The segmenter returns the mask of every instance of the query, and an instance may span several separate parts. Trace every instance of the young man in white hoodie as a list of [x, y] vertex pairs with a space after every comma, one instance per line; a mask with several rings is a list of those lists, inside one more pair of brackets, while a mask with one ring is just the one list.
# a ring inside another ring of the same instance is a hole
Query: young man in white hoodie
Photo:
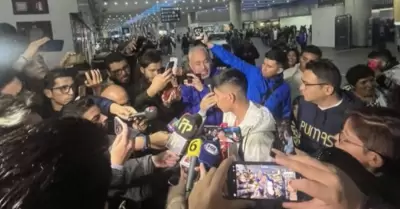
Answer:
[[291, 101], [292, 101], [297, 97], [301, 95], [299, 89], [299, 88], [302, 83], [301, 78], [303, 73], [306, 68], [306, 64], [310, 61], [317, 60], [321, 58], [322, 56], [322, 52], [320, 48], [316, 46], [312, 45], [307, 45], [303, 50], [300, 57], [300, 63], [295, 65], [294, 67], [287, 69], [283, 72], [284, 76], [284, 80], [288, 83], [290, 87], [291, 97]]
[[235, 153], [239, 159], [246, 161], [259, 161], [264, 162], [273, 160], [270, 153], [275, 137], [275, 133], [276, 129], [275, 125], [275, 121], [270, 111], [264, 106], [249, 101], [246, 94], [248, 86], [247, 80], [244, 74], [236, 70], [227, 70], [213, 77], [214, 85], [214, 91], [205, 96], [202, 101], [200, 113], [205, 111], [210, 107], [216, 104], [224, 113], [223, 122], [230, 126], [236, 126], [240, 127], [243, 138], [237, 145], [237, 153]]

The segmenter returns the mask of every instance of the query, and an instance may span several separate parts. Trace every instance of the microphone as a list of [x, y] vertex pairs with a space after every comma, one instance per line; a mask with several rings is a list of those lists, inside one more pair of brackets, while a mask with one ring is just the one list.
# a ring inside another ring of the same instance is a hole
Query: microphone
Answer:
[[195, 170], [195, 168], [197, 165], [198, 158], [200, 153], [203, 142], [203, 140], [199, 138], [195, 139], [193, 139], [188, 146], [187, 153], [187, 157], [191, 158], [190, 159], [190, 164], [188, 170], [188, 175], [186, 185], [186, 195], [188, 196], [193, 187], [196, 173]]
[[143, 112], [136, 113], [130, 116], [129, 119], [131, 121], [135, 118], [145, 118], [149, 120], [152, 120], [156, 118], [157, 116], [157, 112], [158, 112], [156, 107], [154, 106], [149, 106], [151, 107], [147, 107]]
[[199, 162], [202, 163], [209, 169], [209, 168], [218, 166], [221, 160], [221, 156], [219, 142], [213, 141], [207, 140], [209, 141], [204, 142], [200, 151], [199, 158]]
[[171, 133], [168, 141], [166, 145], [167, 148], [171, 151], [181, 156], [185, 154], [187, 147], [189, 139], [190, 140], [196, 135], [198, 128], [201, 124], [201, 120], [199, 121], [195, 116], [188, 114], [184, 114], [179, 120], [175, 128], [175, 131]]

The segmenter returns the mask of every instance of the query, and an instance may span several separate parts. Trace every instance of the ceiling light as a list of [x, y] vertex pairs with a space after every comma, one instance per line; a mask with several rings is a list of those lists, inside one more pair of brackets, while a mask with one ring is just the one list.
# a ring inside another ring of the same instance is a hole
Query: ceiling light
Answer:
[[175, 0], [174, 2], [176, 5], [177, 1]]
[[148, 4], [148, 1], [146, 1], [145, 4]]
[[138, 2], [135, 2], [135, 4], [138, 4]]
[[194, 0], [191, 0], [192, 3], [194, 3]]
[[215, 11], [215, 8], [212, 9]]
[[200, 7], [199, 5], [199, 9], [202, 9], [201, 5]]
[[215, 0], [215, 2], [218, 2], [218, 0]]
[[125, 2], [125, 5], [128, 5], [128, 2]]
[[118, 2], [114, 2], [114, 5], [118, 5]]
[[107, 4], [108, 6], [108, 2], [104, 2], [105, 7]]
[[157, 5], [159, 2], [160, 1], [156, 1]]

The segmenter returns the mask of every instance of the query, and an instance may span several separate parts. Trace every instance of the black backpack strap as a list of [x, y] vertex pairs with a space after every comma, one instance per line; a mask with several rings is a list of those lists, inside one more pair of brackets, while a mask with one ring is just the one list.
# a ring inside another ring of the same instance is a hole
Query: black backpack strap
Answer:
[[275, 83], [272, 88], [269, 88], [268, 84], [266, 80], [264, 80], [265, 84], [267, 88], [267, 90], [262, 97], [261, 104], [262, 105], [264, 106], [265, 103], [276, 89], [280, 87], [284, 82], [283, 80], [280, 81]]

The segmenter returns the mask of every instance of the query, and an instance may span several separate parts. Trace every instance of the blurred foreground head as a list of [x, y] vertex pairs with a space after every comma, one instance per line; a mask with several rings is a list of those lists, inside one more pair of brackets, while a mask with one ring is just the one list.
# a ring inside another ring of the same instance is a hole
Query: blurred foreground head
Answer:
[[36, 208], [47, 209], [54, 208], [63, 209], [94, 208], [103, 209], [105, 205], [110, 178], [110, 162], [107, 150], [108, 142], [102, 129], [93, 123], [79, 119], [56, 119], [58, 120], [45, 121], [30, 127], [23, 127], [3, 136], [0, 142], [0, 156], [2, 160], [0, 168], [0, 208], [13, 208], [30, 209]]
[[37, 123], [41, 121], [41, 117], [35, 113], [31, 111], [30, 105], [32, 101], [32, 95], [21, 94], [17, 96], [7, 95], [0, 95], [0, 136], [6, 133], [25, 125]]

